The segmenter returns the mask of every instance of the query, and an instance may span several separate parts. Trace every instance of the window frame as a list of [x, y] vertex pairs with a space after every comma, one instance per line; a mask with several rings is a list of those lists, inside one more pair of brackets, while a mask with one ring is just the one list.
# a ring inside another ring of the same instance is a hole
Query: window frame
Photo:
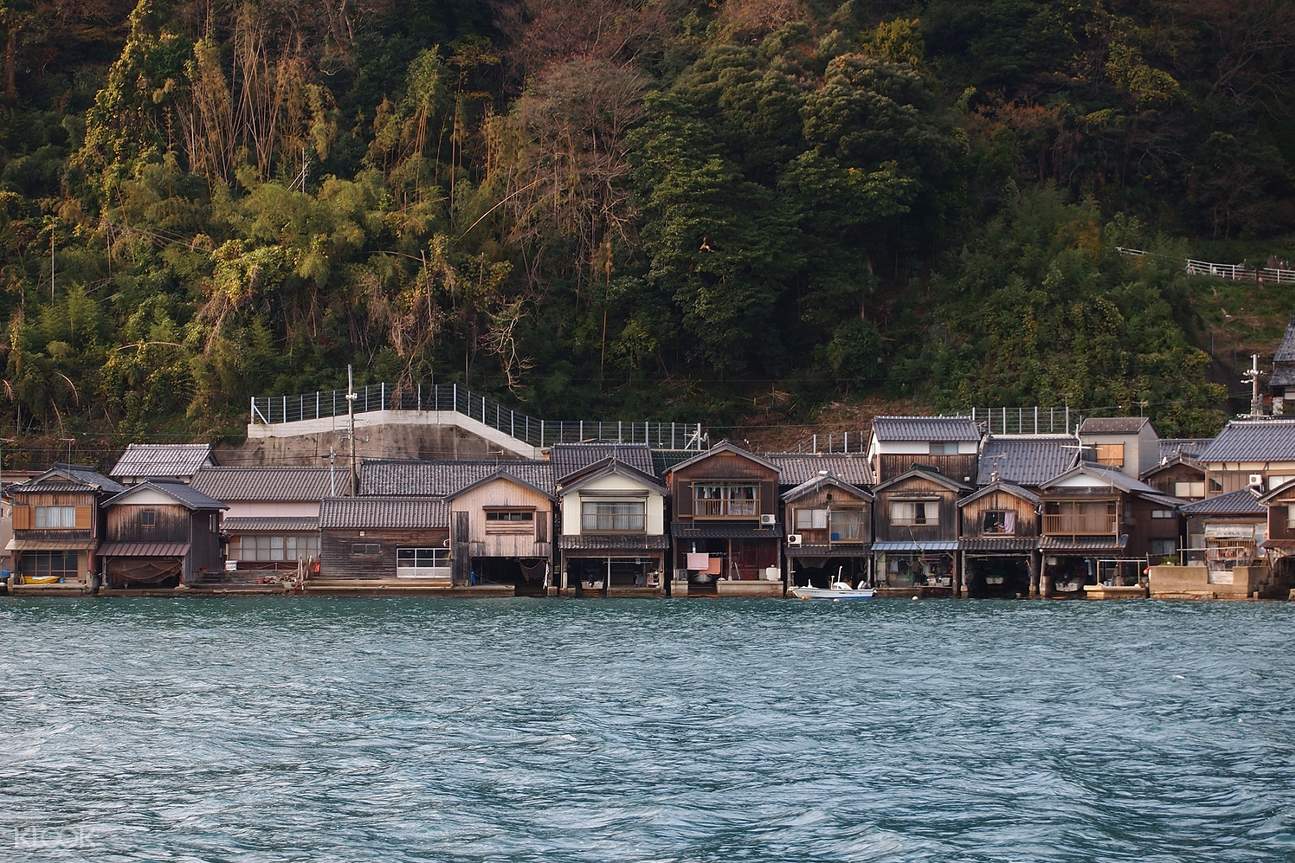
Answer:
[[[889, 505], [888, 512], [891, 525], [915, 527], [938, 527], [940, 523], [939, 500], [892, 500]], [[905, 518], [896, 514], [896, 507], [911, 507], [912, 518]], [[921, 507], [921, 514], [919, 519], [917, 507]], [[934, 512], [930, 511], [933, 505]]]
[[[1094, 457], [1097, 464], [1108, 467], [1119, 468], [1124, 468], [1126, 457], [1125, 443], [1094, 443]], [[1103, 450], [1117, 450], [1119, 455], [1118, 461], [1114, 460], [1108, 456], [1103, 457]]]
[[[646, 533], [647, 525], [647, 500], [621, 500], [581, 499], [580, 525], [582, 533], [605, 534], [639, 534]], [[605, 514], [598, 511], [603, 508], [610, 508], [611, 512]], [[603, 526], [603, 519], [609, 519], [609, 526]], [[628, 511], [617, 512], [617, 507]]]
[[[76, 528], [76, 507], [63, 505], [39, 505], [33, 507], [32, 522], [35, 530], [63, 530]], [[58, 512], [58, 517], [54, 520], [62, 523], [50, 524], [50, 515]]]
[[381, 543], [373, 542], [352, 542], [350, 545], [350, 552], [349, 556], [353, 558], [377, 558], [381, 556]]

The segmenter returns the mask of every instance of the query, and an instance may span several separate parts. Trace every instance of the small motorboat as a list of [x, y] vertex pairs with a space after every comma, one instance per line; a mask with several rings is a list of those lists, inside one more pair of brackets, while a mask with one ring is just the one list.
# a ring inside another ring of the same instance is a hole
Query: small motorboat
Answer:
[[849, 601], [869, 599], [874, 598], [874, 589], [867, 587], [852, 588], [848, 583], [837, 581], [829, 588], [816, 588], [811, 586], [795, 587], [789, 591], [790, 596], [804, 600], [827, 601]]

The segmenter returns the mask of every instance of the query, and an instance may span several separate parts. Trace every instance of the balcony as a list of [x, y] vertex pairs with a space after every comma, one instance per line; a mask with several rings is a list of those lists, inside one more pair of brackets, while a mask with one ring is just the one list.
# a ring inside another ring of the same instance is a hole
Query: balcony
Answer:
[[1104, 510], [1055, 513], [1044, 513], [1043, 518], [1043, 534], [1048, 535], [1085, 536], [1115, 536], [1120, 535], [1117, 514]]

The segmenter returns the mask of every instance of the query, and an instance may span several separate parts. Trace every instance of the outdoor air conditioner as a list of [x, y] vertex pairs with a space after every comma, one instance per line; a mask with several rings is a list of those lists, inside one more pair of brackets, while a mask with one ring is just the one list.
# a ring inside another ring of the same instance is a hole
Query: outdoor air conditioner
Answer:
[[787, 545], [795, 547], [802, 545], [802, 537], [798, 534], [789, 534], [787, 537]]
[[1264, 484], [1264, 480], [1262, 474], [1250, 474], [1248, 478], [1248, 485], [1251, 487], [1262, 487]]
[[761, 526], [772, 526], [776, 525], [776, 515], [772, 514], [761, 514], [760, 521]]

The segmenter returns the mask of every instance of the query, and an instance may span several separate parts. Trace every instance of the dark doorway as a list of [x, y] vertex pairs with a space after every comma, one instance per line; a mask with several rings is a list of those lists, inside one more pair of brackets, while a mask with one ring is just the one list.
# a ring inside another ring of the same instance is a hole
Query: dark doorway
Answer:
[[491, 558], [474, 558], [472, 565], [473, 582], [481, 584], [513, 585], [517, 595], [532, 596], [543, 596], [546, 592], [544, 581], [546, 569], [545, 561], [541, 559]]
[[966, 559], [966, 574], [968, 595], [972, 597], [995, 598], [1026, 598], [1029, 592], [1029, 559], [1024, 556], [1005, 555], [1000, 556]]

